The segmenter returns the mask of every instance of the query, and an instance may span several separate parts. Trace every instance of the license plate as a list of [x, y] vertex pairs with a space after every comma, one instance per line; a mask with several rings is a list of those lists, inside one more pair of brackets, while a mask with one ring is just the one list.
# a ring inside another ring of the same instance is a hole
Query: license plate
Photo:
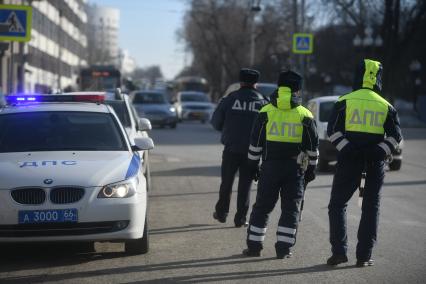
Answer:
[[57, 210], [34, 210], [18, 211], [18, 220], [19, 224], [24, 224], [45, 223], [55, 223], [74, 222], [78, 222], [78, 209], [59, 209]]

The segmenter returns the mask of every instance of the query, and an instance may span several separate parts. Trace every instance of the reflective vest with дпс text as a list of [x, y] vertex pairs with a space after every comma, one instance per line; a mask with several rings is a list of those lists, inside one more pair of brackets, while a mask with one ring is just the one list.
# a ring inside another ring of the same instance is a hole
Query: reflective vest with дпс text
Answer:
[[302, 122], [305, 117], [313, 117], [311, 113], [307, 109], [302, 106], [290, 109], [282, 110], [276, 107], [271, 104], [268, 104], [261, 109], [260, 112], [267, 112], [268, 121], [266, 127], [266, 140], [269, 141], [281, 142], [294, 143], [302, 143], [303, 127]]
[[373, 91], [368, 89], [360, 89], [356, 91], [340, 97], [338, 101], [346, 100], [345, 127], [345, 131], [378, 134], [384, 134], [384, 125], [387, 115], [388, 115], [389, 103], [379, 95]]

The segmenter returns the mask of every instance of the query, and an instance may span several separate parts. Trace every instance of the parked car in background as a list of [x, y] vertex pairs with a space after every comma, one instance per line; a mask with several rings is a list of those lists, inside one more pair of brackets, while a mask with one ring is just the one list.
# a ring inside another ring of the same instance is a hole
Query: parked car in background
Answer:
[[[337, 150], [334, 145], [330, 142], [328, 138], [327, 131], [328, 121], [333, 109], [335, 102], [338, 100], [339, 96], [325, 96], [323, 97], [319, 97], [309, 100], [307, 104], [307, 108], [311, 111], [314, 116], [317, 125], [317, 129], [319, 138], [319, 160], [318, 169], [321, 171], [325, 171], [329, 168], [329, 163], [337, 160]], [[401, 168], [402, 158], [402, 142], [399, 147], [393, 154], [393, 159], [388, 165], [390, 170], [398, 170]]]
[[[139, 137], [149, 137], [148, 132], [146, 132], [152, 129], [150, 121], [146, 118], [140, 118], [132, 104], [130, 102], [129, 95], [121, 93], [122, 92], [118, 89], [114, 92], [106, 92], [106, 98], [105, 103], [113, 108], [124, 128], [131, 142], [134, 143], [135, 139]], [[142, 171], [147, 181], [147, 191], [151, 190], [151, 177], [150, 172], [149, 151], [139, 151], [140, 156], [142, 159]]]
[[150, 120], [152, 124], [160, 127], [169, 126], [172, 128], [176, 128], [178, 119], [175, 107], [169, 103], [164, 92], [158, 91], [136, 91], [131, 94], [131, 99], [132, 103], [135, 108], [137, 113], [140, 117], [144, 117]]
[[[273, 92], [277, 89], [277, 85], [274, 83], [267, 83], [261, 82], [256, 84], [256, 90], [262, 94], [265, 98], [265, 99], [269, 100], [269, 98]], [[240, 87], [240, 83], [237, 82], [230, 85], [226, 90], [223, 96], [224, 97], [228, 95], [232, 92], [237, 91]]]
[[180, 121], [185, 120], [198, 120], [204, 123], [210, 120], [215, 107], [211, 102], [207, 94], [203, 92], [189, 91], [185, 91], [183, 92], [178, 92], [177, 94], [176, 101], [174, 105], [177, 111], [178, 117]]

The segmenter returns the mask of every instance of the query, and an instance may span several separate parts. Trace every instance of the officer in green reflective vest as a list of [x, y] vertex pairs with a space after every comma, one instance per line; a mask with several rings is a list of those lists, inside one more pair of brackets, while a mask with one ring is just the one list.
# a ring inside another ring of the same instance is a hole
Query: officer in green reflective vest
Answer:
[[[260, 256], [267, 227], [268, 218], [280, 196], [281, 196], [281, 215], [277, 230], [276, 254], [279, 259], [291, 256], [290, 249], [295, 243], [300, 211], [300, 205], [303, 197], [304, 183], [312, 181], [315, 177], [314, 173], [318, 158], [318, 137], [315, 122], [310, 111], [300, 105], [301, 103], [300, 91], [302, 83], [302, 76], [292, 71], [285, 71], [280, 73], [278, 81], [278, 89], [271, 97], [271, 102], [262, 108], [253, 126], [248, 155], [249, 162], [253, 167], [257, 166], [262, 157], [262, 161], [257, 196], [250, 218], [247, 239], [247, 249], [242, 252], [247, 256]], [[302, 170], [302, 160], [306, 166]]]
[[338, 153], [337, 169], [333, 181], [329, 206], [330, 238], [332, 249], [332, 255], [326, 262], [330, 265], [337, 265], [348, 261], [347, 254], [346, 209], [348, 202], [360, 184], [362, 172], [366, 172], [366, 178], [361, 218], [358, 233], [358, 242], [356, 250], [357, 261], [356, 265], [360, 267], [373, 265], [372, 252], [377, 236], [380, 196], [380, 192], [383, 184], [385, 172], [384, 168], [386, 158], [391, 156], [393, 151], [397, 148], [402, 138], [398, 116], [396, 110], [384, 99], [379, 94], [382, 87], [381, 82], [382, 66], [380, 62], [366, 59], [359, 64], [355, 73], [353, 92], [342, 96], [336, 102], [328, 123], [328, 135], [331, 142], [337, 147]]

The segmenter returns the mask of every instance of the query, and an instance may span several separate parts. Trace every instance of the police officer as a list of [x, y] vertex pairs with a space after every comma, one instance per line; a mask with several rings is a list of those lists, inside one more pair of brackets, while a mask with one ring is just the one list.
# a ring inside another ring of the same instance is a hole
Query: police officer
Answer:
[[258, 71], [244, 68], [240, 70], [239, 76], [240, 82], [240, 88], [222, 99], [219, 103], [212, 117], [212, 124], [215, 129], [222, 132], [221, 142], [225, 145], [222, 156], [221, 176], [222, 180], [219, 193], [219, 199], [215, 207], [215, 211], [213, 217], [222, 223], [225, 223], [229, 210], [232, 188], [237, 170], [239, 174], [237, 206], [237, 211], [234, 218], [234, 223], [237, 228], [247, 224], [246, 217], [249, 206], [249, 193], [255, 171], [248, 167], [247, 160], [247, 156], [252, 125], [254, 120], [260, 109], [265, 103], [264, 98], [255, 88], [259, 75]]
[[[277, 233], [277, 241], [275, 245], [277, 258], [291, 257], [290, 248], [295, 244], [301, 203], [304, 192], [304, 183], [312, 181], [315, 177], [315, 169], [318, 159], [318, 138], [315, 121], [310, 111], [300, 105], [301, 101], [300, 91], [302, 83], [302, 76], [292, 71], [285, 71], [280, 73], [278, 81], [278, 89], [271, 97], [271, 102], [261, 109], [252, 131], [248, 157], [251, 164], [257, 165], [262, 156], [262, 161], [257, 196], [250, 218], [247, 240], [248, 249], [244, 250], [243, 254], [247, 256], [260, 256], [267, 227], [268, 218], [280, 195], [281, 197], [281, 216], [278, 223]], [[306, 161], [307, 169], [305, 173], [302, 169], [301, 164], [302, 159]]]
[[359, 65], [355, 73], [353, 92], [340, 97], [336, 103], [328, 124], [328, 136], [339, 152], [337, 167], [332, 186], [331, 197], [329, 205], [330, 239], [332, 250], [332, 255], [326, 262], [330, 265], [337, 265], [348, 261], [347, 254], [346, 209], [348, 202], [360, 184], [362, 172], [365, 171], [366, 175], [365, 187], [360, 224], [358, 231], [358, 243], [356, 248], [357, 266], [361, 267], [373, 265], [372, 251], [377, 235], [380, 195], [385, 173], [384, 167], [386, 158], [391, 156], [392, 152], [397, 148], [402, 138], [397, 112], [389, 103], [378, 94], [382, 87], [381, 83], [382, 67], [381, 62], [365, 59]]

